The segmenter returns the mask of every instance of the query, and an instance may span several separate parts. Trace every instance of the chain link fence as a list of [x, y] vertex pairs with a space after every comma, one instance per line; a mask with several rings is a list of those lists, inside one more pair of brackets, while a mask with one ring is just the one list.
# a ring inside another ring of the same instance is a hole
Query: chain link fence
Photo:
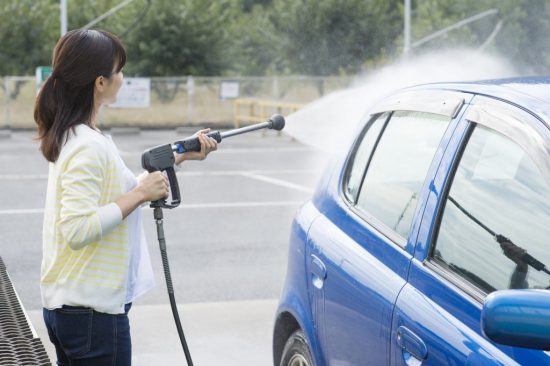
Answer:
[[[238, 85], [238, 97], [301, 104], [306, 104], [330, 92], [348, 87], [353, 79], [344, 77], [240, 77], [234, 78], [212, 77], [157, 77], [151, 78], [150, 106], [143, 108], [102, 108], [99, 117], [99, 125], [104, 128], [119, 127], [142, 127], [146, 128], [167, 127], [180, 127], [196, 125], [207, 126], [218, 125], [233, 125], [234, 111], [234, 99], [224, 98], [221, 89], [223, 83], [229, 82]], [[24, 129], [35, 128], [33, 113], [37, 89], [35, 77], [5, 76], [2, 80], [3, 93], [0, 93], [0, 129]]]

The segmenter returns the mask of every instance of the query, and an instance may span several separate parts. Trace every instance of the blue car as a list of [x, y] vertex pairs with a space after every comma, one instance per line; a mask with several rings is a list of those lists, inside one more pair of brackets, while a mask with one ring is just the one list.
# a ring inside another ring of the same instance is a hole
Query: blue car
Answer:
[[550, 315], [550, 98], [550, 78], [523, 78], [466, 83], [429, 84], [397, 91], [369, 110], [349, 149], [334, 161], [323, 176], [311, 200], [301, 207], [292, 224], [286, 281], [277, 312], [273, 338], [274, 364], [287, 366], [330, 365], [550, 365]]

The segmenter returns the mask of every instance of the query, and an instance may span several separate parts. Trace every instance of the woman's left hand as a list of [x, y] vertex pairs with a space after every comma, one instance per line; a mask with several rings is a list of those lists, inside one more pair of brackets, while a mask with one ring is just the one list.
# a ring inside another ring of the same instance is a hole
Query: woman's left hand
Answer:
[[212, 138], [205, 135], [210, 132], [210, 128], [201, 130], [194, 134], [194, 136], [197, 136], [201, 145], [201, 151], [190, 151], [179, 154], [175, 153], [175, 159], [176, 164], [179, 164], [185, 160], [204, 160], [210, 152], [217, 150], [217, 146], [218, 144], [216, 140]]

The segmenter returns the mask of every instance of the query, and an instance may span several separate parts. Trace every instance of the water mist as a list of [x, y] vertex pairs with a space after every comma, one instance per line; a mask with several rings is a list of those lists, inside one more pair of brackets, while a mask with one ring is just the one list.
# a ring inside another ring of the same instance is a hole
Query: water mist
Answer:
[[394, 90], [415, 85], [433, 82], [466, 81], [501, 78], [515, 76], [516, 72], [506, 61], [499, 58], [472, 50], [464, 49], [457, 49], [448, 51], [429, 54], [418, 57], [400, 61], [394, 64], [358, 77], [349, 89], [333, 92], [309, 104], [287, 118], [286, 133], [303, 143], [320, 149], [326, 152], [346, 152], [359, 122], [372, 104]]

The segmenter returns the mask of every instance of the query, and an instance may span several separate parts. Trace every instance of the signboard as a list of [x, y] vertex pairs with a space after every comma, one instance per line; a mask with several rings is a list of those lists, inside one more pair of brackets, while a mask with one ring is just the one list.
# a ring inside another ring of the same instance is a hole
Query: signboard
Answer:
[[48, 66], [38, 66], [36, 69], [35, 73], [36, 81], [36, 86], [37, 92], [41, 87], [46, 79], [52, 74], [52, 67]]
[[151, 84], [149, 78], [125, 78], [121, 87], [117, 95], [117, 101], [109, 106], [115, 108], [146, 108], [150, 106], [150, 94]]
[[238, 81], [221, 81], [220, 86], [220, 90], [219, 95], [221, 100], [232, 99], [238, 98], [239, 96], [239, 86], [240, 86]]

